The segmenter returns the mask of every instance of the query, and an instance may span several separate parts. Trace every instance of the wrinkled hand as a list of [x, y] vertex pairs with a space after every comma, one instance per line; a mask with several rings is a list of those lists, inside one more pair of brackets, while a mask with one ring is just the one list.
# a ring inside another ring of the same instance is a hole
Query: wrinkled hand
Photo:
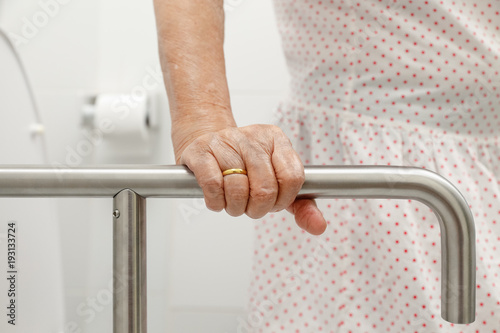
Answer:
[[[305, 199], [294, 200], [304, 182], [304, 168], [297, 153], [293, 149], [290, 141], [279, 127], [268, 125], [252, 125], [240, 128], [234, 127], [226, 128], [222, 130], [201, 135], [188, 144], [182, 152], [175, 150], [180, 154], [178, 160], [179, 164], [185, 164], [194, 174], [203, 191], [206, 205], [210, 210], [217, 211], [224, 209], [232, 216], [239, 216], [245, 213], [250, 217], [255, 219], [260, 218], [270, 212], [275, 212], [285, 209], [295, 215], [295, 219], [298, 226], [310, 233], [316, 235], [323, 233], [326, 228], [326, 223], [314, 200]], [[222, 176], [222, 171], [234, 168], [238, 168], [247, 170], [247, 175], [237, 174]]]

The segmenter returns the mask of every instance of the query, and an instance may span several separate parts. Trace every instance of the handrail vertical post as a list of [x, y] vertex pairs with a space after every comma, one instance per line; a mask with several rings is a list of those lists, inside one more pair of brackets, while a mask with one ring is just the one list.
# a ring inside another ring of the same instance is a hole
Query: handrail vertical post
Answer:
[[115, 195], [113, 202], [113, 289], [113, 333], [147, 333], [147, 314], [146, 253], [146, 199], [129, 189], [124, 189]]

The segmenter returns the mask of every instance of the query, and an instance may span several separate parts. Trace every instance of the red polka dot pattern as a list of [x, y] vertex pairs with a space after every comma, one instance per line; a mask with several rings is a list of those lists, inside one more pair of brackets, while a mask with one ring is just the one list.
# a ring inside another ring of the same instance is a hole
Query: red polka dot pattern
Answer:
[[500, 122], [498, 111], [500, 100], [500, 27], [500, 1], [420, 1], [372, 0], [359, 1], [275, 0], [277, 17], [286, 56], [292, 77], [291, 91], [289, 100], [299, 104], [337, 111], [346, 111], [394, 121], [398, 119], [410, 124], [416, 124], [442, 129], [447, 132], [474, 135], [497, 135]]
[[437, 219], [429, 208], [418, 202], [407, 200], [319, 200], [318, 205], [328, 221], [328, 230], [322, 236], [312, 236], [298, 229], [289, 213], [283, 212], [268, 215], [256, 224], [256, 240], [249, 313], [240, 327], [240, 332], [291, 332], [295, 333], [324, 332], [482, 332], [500, 332], [500, 142], [498, 135], [500, 109], [499, 58], [500, 50], [499, 23], [500, 1], [397, 1], [388, 0], [345, 1], [274, 0], [285, 52], [292, 76], [291, 93], [276, 112], [276, 122], [287, 134], [305, 164], [360, 165], [398, 165], [422, 167], [439, 173], [456, 185], [470, 204], [476, 222], [477, 252], [477, 316], [474, 324], [454, 325], [440, 318], [440, 232]]

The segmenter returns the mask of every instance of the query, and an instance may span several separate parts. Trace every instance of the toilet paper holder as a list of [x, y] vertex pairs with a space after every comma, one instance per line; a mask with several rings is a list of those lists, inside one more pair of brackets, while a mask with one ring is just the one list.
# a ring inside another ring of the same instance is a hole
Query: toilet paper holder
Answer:
[[[180, 198], [201, 198], [203, 194], [193, 174], [184, 166], [111, 166], [58, 169], [48, 166], [0, 166], [0, 197], [113, 197], [113, 263], [114, 281], [120, 281], [123, 285], [118, 288], [115, 282], [113, 295], [114, 300], [113, 329], [115, 333], [147, 333], [146, 307], [146, 197]], [[462, 324], [474, 322], [475, 317], [475, 273], [476, 269], [475, 246], [475, 227], [473, 217], [466, 201], [457, 188], [437, 173], [421, 168], [389, 166], [305, 166], [305, 182], [297, 198], [376, 198], [413, 199], [421, 202], [432, 208], [438, 218], [441, 230], [442, 275], [441, 282], [441, 316], [448, 321]]]
[[100, 96], [105, 95], [116, 95], [117, 104], [121, 102], [125, 105], [132, 107], [134, 103], [140, 103], [144, 100], [146, 104], [146, 113], [143, 120], [147, 128], [152, 129], [158, 128], [159, 124], [159, 97], [157, 94], [149, 92], [150, 93], [136, 94], [129, 93], [97, 94], [89, 94], [81, 97], [81, 127], [91, 130], [99, 126], [96, 123], [96, 104]]

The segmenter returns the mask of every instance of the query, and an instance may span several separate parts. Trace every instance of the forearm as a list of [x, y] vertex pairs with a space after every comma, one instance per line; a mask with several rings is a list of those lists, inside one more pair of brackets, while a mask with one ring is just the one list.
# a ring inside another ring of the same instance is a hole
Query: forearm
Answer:
[[[173, 138], [178, 141], [187, 141], [189, 137], [236, 125], [232, 115], [226, 77], [223, 47], [224, 35], [224, 23], [223, 0], [154, 0], [158, 33], [160, 58], [171, 111]], [[174, 145], [185, 146], [184, 142], [174, 142]]]

